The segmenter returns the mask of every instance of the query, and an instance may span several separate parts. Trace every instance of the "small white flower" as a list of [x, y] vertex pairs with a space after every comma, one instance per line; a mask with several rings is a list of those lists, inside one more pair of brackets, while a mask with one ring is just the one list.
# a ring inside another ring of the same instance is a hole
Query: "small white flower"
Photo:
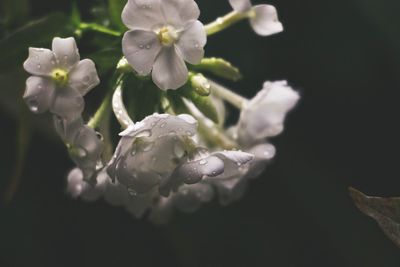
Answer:
[[138, 194], [144, 194], [150, 191], [158, 185], [162, 179], [165, 179], [171, 175], [187, 152], [187, 139], [189, 139], [195, 134], [198, 122], [188, 115], [184, 115], [174, 116], [166, 114], [154, 114], [135, 124], [122, 133], [122, 137], [113, 158], [109, 164], [107, 171], [111, 178], [126, 186], [133, 195]]
[[258, 5], [252, 6], [251, 1], [249, 0], [228, 0], [234, 10], [241, 13], [247, 13], [249, 16], [250, 23], [254, 31], [258, 34], [262, 36], [266, 36], [278, 33], [283, 31], [283, 25], [279, 22], [277, 12], [275, 7], [271, 5]]
[[100, 159], [103, 149], [103, 144], [98, 135], [93, 129], [84, 124], [82, 119], [80, 118], [73, 121], [70, 121], [54, 116], [54, 124], [56, 131], [63, 140], [67, 145], [68, 143], [70, 155], [72, 159], [83, 174], [85, 180], [89, 180], [96, 171], [96, 167]]
[[80, 60], [79, 53], [75, 41], [72, 37], [63, 39], [57, 37], [53, 39], [52, 50], [40, 48], [29, 48], [29, 57], [24, 63], [24, 67], [26, 71], [33, 75], [26, 80], [26, 90], [24, 96], [25, 101], [32, 112], [38, 113], [42, 113], [48, 110], [52, 113], [66, 119], [71, 120], [78, 118], [82, 113], [84, 106], [83, 96], [94, 87], [99, 84], [99, 79], [93, 62], [88, 59]]
[[265, 82], [262, 90], [252, 99], [246, 105], [241, 112], [237, 130], [238, 142], [244, 147], [249, 148], [256, 144], [263, 143], [265, 138], [275, 136], [281, 133], [284, 127], [283, 124], [287, 113], [295, 106], [299, 99], [299, 94], [290, 87], [288, 85], [286, 81], [279, 81], [275, 82]]
[[192, 0], [129, 0], [122, 13], [122, 19], [125, 25], [131, 30], [125, 33], [122, 42], [123, 53], [128, 61], [137, 72], [141, 75], [148, 75], [152, 71], [152, 78], [154, 82], [159, 88], [164, 90], [171, 89], [176, 89], [184, 85], [187, 80], [188, 72], [185, 61], [191, 64], [198, 64], [204, 56], [204, 49], [207, 39], [205, 30], [203, 24], [198, 19], [200, 12], [196, 3]]

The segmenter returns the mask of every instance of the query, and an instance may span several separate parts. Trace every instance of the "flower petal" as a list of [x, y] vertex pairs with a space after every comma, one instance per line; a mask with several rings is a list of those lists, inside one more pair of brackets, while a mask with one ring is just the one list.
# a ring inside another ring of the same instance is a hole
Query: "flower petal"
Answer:
[[176, 44], [183, 57], [183, 59], [191, 64], [199, 64], [204, 55], [204, 47], [207, 41], [207, 37], [205, 29], [203, 24], [199, 21], [193, 21], [188, 24], [183, 32], [179, 40]]
[[147, 75], [151, 72], [156, 58], [161, 50], [161, 45], [156, 34], [152, 31], [136, 30], [125, 32], [123, 37], [122, 44], [123, 52], [127, 60], [132, 67], [141, 75]]
[[241, 113], [238, 125], [238, 132], [239, 142], [242, 146], [249, 147], [267, 137], [275, 136], [281, 133], [283, 129], [283, 123], [287, 113], [289, 111], [295, 106], [299, 99], [299, 94], [290, 87], [288, 85], [286, 81], [279, 81], [277, 82], [265, 82], [264, 87], [246, 106]]
[[32, 76], [27, 79], [26, 84], [26, 89], [23, 97], [30, 110], [35, 113], [42, 113], [48, 110], [51, 106], [54, 100], [55, 94], [55, 85], [50, 79], [34, 76]]
[[221, 152], [215, 152], [211, 154], [220, 158], [224, 163], [224, 172], [220, 175], [214, 178], [208, 179], [210, 180], [217, 179], [221, 180], [222, 179], [229, 179], [238, 177], [244, 175], [247, 171], [247, 167], [249, 162], [250, 162], [254, 159], [253, 155], [245, 152], [239, 151], [225, 151]]
[[252, 154], [254, 155], [254, 159], [250, 162], [250, 165], [249, 170], [246, 175], [246, 178], [254, 178], [260, 175], [265, 169], [269, 161], [273, 160], [272, 159], [275, 155], [276, 151], [275, 147], [271, 144], [267, 143], [262, 143], [264, 144], [255, 145], [257, 146], [253, 147], [249, 150], [247, 152]]
[[69, 70], [79, 62], [80, 58], [79, 52], [74, 38], [72, 37], [67, 38], [63, 38], [55, 37], [53, 40], [52, 45], [52, 49], [57, 59], [58, 66], [67, 70]]
[[240, 199], [244, 194], [245, 193], [248, 186], [248, 181], [245, 179], [236, 179], [234, 180], [230, 180], [222, 181], [218, 183], [214, 183], [215, 186], [218, 193], [218, 195], [219, 201], [221, 205], [228, 205]]
[[53, 116], [53, 121], [54, 127], [56, 131], [63, 141], [70, 144], [74, 141], [77, 135], [83, 126], [84, 124], [83, 119], [80, 117], [71, 121], [60, 117], [58, 116]]
[[203, 158], [197, 160], [185, 162], [176, 168], [172, 175], [162, 181], [160, 185], [160, 194], [164, 196], [168, 196], [172, 190], [177, 190], [183, 183], [188, 184], [195, 184], [202, 180], [203, 178], [208, 177], [214, 177], [219, 175], [224, 172], [224, 162], [219, 158], [215, 156], [211, 156]]
[[136, 29], [145, 30], [152, 30], [158, 26], [160, 26], [165, 23], [164, 15], [161, 9], [161, 2], [166, 0], [129, 0], [125, 6], [122, 13], [122, 19], [125, 25], [129, 28], [133, 30], [138, 30]]
[[181, 56], [177, 52], [174, 46], [169, 47], [164, 47], [161, 51], [158, 57], [156, 58], [152, 73], [152, 77], [153, 81], [160, 89], [164, 90], [173, 89], [177, 89], [185, 84], [187, 80], [188, 76], [188, 70]]
[[69, 86], [79, 91], [81, 94], [83, 96], [100, 83], [99, 77], [98, 77], [95, 65], [93, 61], [89, 59], [84, 59], [77, 64], [69, 73]]
[[128, 127], [128, 129], [121, 133], [120, 132], [120, 136], [139, 137], [146, 137], [149, 139], [154, 140], [167, 135], [182, 136], [186, 135], [189, 136], [193, 136], [196, 132], [197, 126], [197, 122], [192, 116], [185, 114], [181, 114], [177, 116], [166, 114], [154, 114], [147, 117], [142, 121]]
[[51, 50], [47, 49], [39, 48], [29, 48], [29, 54], [28, 58], [24, 63], [23, 65], [25, 70], [30, 73], [34, 75], [45, 76], [50, 76], [52, 71], [55, 67], [56, 62], [56, 58], [54, 54]]
[[235, 11], [240, 12], [242, 13], [247, 11], [251, 9], [252, 5], [250, 0], [229, 0], [229, 2], [232, 7]]
[[191, 0], [161, 0], [162, 7], [166, 20], [167, 24], [174, 26], [176, 28], [183, 28], [186, 22], [193, 20], [197, 20], [199, 18], [200, 12], [199, 8], [195, 1]]
[[253, 7], [253, 9], [255, 16], [250, 18], [250, 23], [253, 29], [257, 34], [262, 36], [266, 36], [278, 33], [283, 31], [283, 27], [281, 23], [278, 19], [277, 11], [275, 7], [271, 5], [258, 5]]
[[214, 195], [214, 191], [212, 187], [208, 184], [199, 183], [192, 185], [185, 185], [180, 188], [176, 195], [173, 196], [173, 200], [174, 204], [177, 208], [179, 210], [183, 212], [190, 213], [195, 211], [199, 209], [202, 204], [211, 201]]
[[61, 87], [56, 90], [55, 100], [53, 104], [50, 108], [51, 112], [60, 117], [71, 121], [81, 116], [84, 108], [84, 101], [82, 95], [76, 90], [72, 88], [66, 87]]

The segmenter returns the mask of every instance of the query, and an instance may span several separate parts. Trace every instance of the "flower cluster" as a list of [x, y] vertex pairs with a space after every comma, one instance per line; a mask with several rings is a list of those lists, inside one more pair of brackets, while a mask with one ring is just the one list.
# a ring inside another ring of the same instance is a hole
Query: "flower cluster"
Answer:
[[[297, 103], [299, 96], [285, 81], [265, 82], [262, 90], [252, 99], [247, 99], [208, 78], [202, 72], [208, 72], [220, 77], [235, 80], [240, 77], [239, 70], [223, 59], [215, 58], [204, 58], [204, 48], [208, 36], [214, 34], [243, 19], [249, 19], [256, 34], [266, 36], [282, 31], [282, 26], [278, 19], [275, 8], [269, 5], [252, 6], [249, 0], [229, 0], [234, 11], [204, 26], [199, 20], [200, 10], [194, 0], [128, 0], [121, 17], [123, 22], [129, 29], [122, 37], [122, 58], [116, 68], [114, 78], [109, 79], [113, 85], [91, 122], [86, 125], [82, 118], [84, 105], [83, 96], [100, 82], [93, 61], [86, 59], [79, 62], [79, 55], [74, 38], [54, 38], [53, 50], [30, 48], [29, 57], [23, 66], [32, 76], [27, 81], [27, 87], [24, 97], [29, 108], [36, 113], [48, 111], [54, 115], [55, 130], [68, 147], [72, 159], [78, 166], [68, 174], [68, 191], [72, 196], [92, 201], [102, 197], [112, 205], [122, 206], [138, 218], [147, 213], [150, 220], [156, 223], [167, 223], [174, 210], [193, 212], [203, 204], [217, 197], [223, 206], [239, 199], [245, 193], [249, 180], [260, 175], [275, 154], [275, 148], [268, 139], [281, 133], [286, 115]], [[106, 153], [105, 147], [113, 147], [111, 132], [112, 124], [108, 123], [101, 129], [104, 139], [98, 137], [99, 123], [113, 112], [122, 129], [114, 153]], [[226, 101], [241, 110], [236, 125], [225, 127], [225, 105]], [[143, 99], [134, 99], [138, 94]]]
[[33, 75], [27, 79], [24, 98], [30, 110], [35, 113], [43, 113], [48, 111], [54, 116], [54, 124], [57, 132], [69, 148], [72, 159], [84, 173], [86, 179], [90, 179], [95, 172], [97, 162], [101, 154], [102, 145], [94, 130], [85, 125], [81, 117], [84, 107], [84, 103], [83, 96], [100, 83], [94, 63], [88, 59], [80, 60], [80, 56], [78, 50], [75, 39], [71, 38], [53, 38], [52, 50], [40, 48], [29, 48], [29, 58], [24, 62], [24, 69]]

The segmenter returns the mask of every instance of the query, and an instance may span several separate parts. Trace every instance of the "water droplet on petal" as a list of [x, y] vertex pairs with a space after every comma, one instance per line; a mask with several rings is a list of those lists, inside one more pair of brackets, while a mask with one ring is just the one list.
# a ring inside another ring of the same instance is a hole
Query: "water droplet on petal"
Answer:
[[96, 132], [96, 134], [99, 140], [103, 140], [104, 139], [103, 135], [99, 132]]
[[40, 69], [41, 69], [41, 65], [39, 64], [37, 64], [37, 68]]
[[203, 159], [198, 163], [201, 165], [206, 165], [208, 163], [207, 160]]
[[127, 189], [129, 194], [132, 196], [137, 196], [137, 192], [131, 187], [127, 187], [129, 188]]
[[146, 45], [146, 49], [150, 49], [151, 47], [151, 45]]
[[164, 128], [165, 127], [167, 123], [165, 122], [163, 122], [160, 126], [160, 128]]
[[42, 89], [42, 85], [40, 83], [37, 87], [38, 89]]
[[148, 142], [150, 143], [145, 143], [142, 148], [143, 151], [146, 152], [150, 151], [154, 146], [154, 143], [152, 142]]
[[54, 65], [55, 65], [55, 61], [53, 60], [51, 60], [51, 64]]
[[131, 155], [134, 156], [135, 156], [137, 152], [137, 148], [136, 144], [133, 144], [131, 150]]
[[87, 154], [86, 150], [85, 150], [82, 148], [78, 148], [77, 151], [77, 155], [81, 158], [83, 158], [87, 156]]
[[174, 153], [176, 157], [180, 158], [184, 156], [185, 152], [185, 150], [183, 144], [181, 142], [177, 142], [176, 144], [175, 142], [174, 149]]
[[139, 48], [142, 49], [144, 48], [144, 45], [141, 44], [140, 46], [139, 44]]
[[153, 133], [149, 130], [144, 130], [140, 132], [136, 135], [137, 138], [142, 137], [150, 137], [152, 134]]

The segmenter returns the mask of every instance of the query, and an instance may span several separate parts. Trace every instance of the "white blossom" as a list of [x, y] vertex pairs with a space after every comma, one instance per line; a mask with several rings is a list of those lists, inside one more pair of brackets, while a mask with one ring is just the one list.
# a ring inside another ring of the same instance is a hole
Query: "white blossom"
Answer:
[[265, 138], [275, 136], [281, 133], [284, 127], [283, 124], [287, 113], [295, 106], [299, 99], [299, 94], [290, 87], [286, 81], [279, 81], [275, 82], [265, 82], [262, 90], [252, 99], [246, 104], [241, 113], [237, 128], [237, 132], [238, 142], [244, 147], [248, 148], [256, 144], [262, 143]]
[[48, 110], [52, 113], [58, 116], [69, 120], [73, 120], [81, 116], [84, 106], [83, 96], [94, 87], [99, 84], [99, 79], [93, 62], [88, 59], [80, 60], [79, 53], [75, 41], [72, 37], [63, 39], [57, 37], [53, 39], [52, 50], [40, 48], [29, 48], [29, 57], [24, 63], [24, 67], [26, 71], [33, 75], [26, 80], [26, 90], [24, 96], [25, 101], [32, 112], [38, 113], [42, 113]]
[[164, 90], [171, 89], [176, 89], [184, 85], [188, 77], [188, 70], [186, 66], [185, 61], [191, 64], [198, 64], [204, 56], [204, 47], [206, 43], [206, 33], [203, 25], [198, 19], [200, 12], [196, 3], [192, 0], [129, 0], [124, 9], [122, 15], [122, 19], [125, 25], [131, 30], [125, 33], [122, 42], [123, 53], [130, 64], [140, 75], [147, 75], [152, 73], [152, 78], [154, 82], [159, 88]]
[[250, 0], [228, 0], [234, 10], [238, 12], [248, 14], [250, 23], [254, 31], [258, 34], [262, 36], [266, 36], [278, 33], [283, 31], [283, 26], [279, 21], [276, 9], [274, 6], [265, 4], [252, 6], [252, 5]]

